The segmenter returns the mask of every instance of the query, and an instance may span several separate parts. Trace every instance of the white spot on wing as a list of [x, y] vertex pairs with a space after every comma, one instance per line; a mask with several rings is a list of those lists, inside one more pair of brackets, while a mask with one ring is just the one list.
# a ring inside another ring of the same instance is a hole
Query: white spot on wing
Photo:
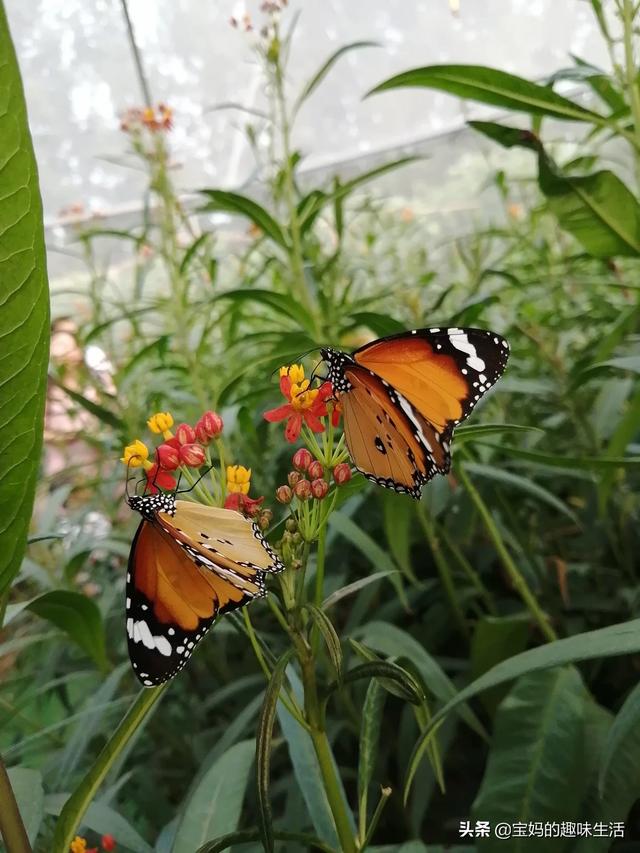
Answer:
[[469, 367], [479, 373], [485, 370], [485, 363], [477, 354], [476, 348], [470, 342], [467, 335], [458, 329], [449, 329], [449, 340], [453, 347], [467, 354], [466, 362]]

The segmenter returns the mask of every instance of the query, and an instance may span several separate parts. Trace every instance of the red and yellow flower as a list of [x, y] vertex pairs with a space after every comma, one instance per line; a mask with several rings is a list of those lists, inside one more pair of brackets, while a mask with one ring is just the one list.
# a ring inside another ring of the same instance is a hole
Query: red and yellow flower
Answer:
[[327, 400], [333, 395], [331, 383], [325, 382], [318, 388], [310, 388], [310, 380], [305, 378], [304, 368], [301, 364], [280, 367], [280, 389], [283, 395], [287, 399], [287, 403], [269, 411], [264, 414], [265, 419], [270, 422], [278, 422], [286, 419], [285, 438], [292, 443], [296, 441], [299, 436], [303, 423], [315, 433], [321, 433], [326, 428], [320, 419], [328, 415]]

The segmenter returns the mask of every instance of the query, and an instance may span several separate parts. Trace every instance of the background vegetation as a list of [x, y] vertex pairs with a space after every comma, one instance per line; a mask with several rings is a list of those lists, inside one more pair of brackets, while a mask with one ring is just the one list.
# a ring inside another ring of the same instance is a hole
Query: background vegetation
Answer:
[[[370, 96], [401, 86], [431, 87], [512, 111], [515, 117], [473, 126], [500, 146], [524, 148], [533, 168], [528, 181], [493, 175], [504, 205], [500, 216], [434, 250], [421, 217], [391, 210], [369, 183], [384, 172], [415, 166], [406, 158], [344, 182], [305, 187], [290, 134], [299, 107], [356, 44], [344, 47], [302, 88], [286, 78], [286, 62], [293, 17], [269, 3], [257, 44], [272, 111], [265, 117], [247, 116], [247, 133], [268, 133], [271, 143], [255, 197], [204, 188], [195, 211], [172, 190], [168, 111], [152, 106], [123, 118], [126, 141], [147, 171], [149, 204], [139, 225], [125, 233], [95, 226], [76, 235], [91, 276], [82, 300], [83, 322], [60, 317], [53, 326], [44, 457], [25, 559], [21, 559], [42, 422], [38, 383], [46, 353], [41, 216], [17, 72], [4, 19], [0, 23], [2, 122], [21, 131], [0, 132], [2, 337], [10, 346], [0, 358], [2, 416], [0, 576], [5, 628], [0, 636], [0, 748], [34, 850], [63, 853], [77, 831], [94, 843], [105, 832], [132, 853], [223, 849], [222, 835], [243, 850], [346, 849], [308, 733], [277, 699], [279, 691], [300, 702], [300, 671], [286, 657], [288, 642], [271, 608], [253, 605], [250, 622], [232, 616], [221, 620], [182, 675], [166, 690], [139, 692], [126, 659], [123, 607], [125, 565], [135, 521], [123, 503], [122, 449], [157, 409], [193, 423], [206, 408], [222, 412], [229, 456], [253, 470], [253, 489], [276, 511], [273, 539], [281, 537], [284, 512], [272, 496], [290, 468], [291, 448], [261, 414], [278, 403], [273, 371], [318, 345], [350, 346], [409, 327], [452, 324], [491, 327], [508, 338], [513, 350], [506, 375], [455, 441], [453, 474], [430, 483], [419, 504], [353, 479], [329, 522], [324, 550], [323, 643], [313, 643], [315, 674], [322, 690], [334, 684], [325, 719], [345, 818], [359, 849], [421, 851], [459, 843], [461, 850], [493, 850], [505, 841], [460, 837], [460, 821], [627, 821], [627, 838], [640, 837], [636, 804], [640, 782], [638, 662], [639, 429], [640, 88], [637, 63], [637, 6], [630, 0], [590, 1], [613, 60], [610, 72], [579, 60], [541, 85], [492, 69], [460, 65], [417, 68], [380, 85]], [[100, 268], [94, 247], [104, 240], [124, 241], [131, 261], [118, 271]], [[545, 839], [545, 850], [606, 851], [610, 837]], [[246, 230], [240, 240], [210, 225], [209, 213], [221, 210], [242, 218]], [[566, 79], [583, 83], [582, 95], [568, 100], [556, 90]], [[312, 601], [319, 553], [312, 548], [305, 581]], [[541, 849], [537, 838], [519, 838], [509, 849]], [[564, 122], [571, 122], [572, 145], [563, 142]]]

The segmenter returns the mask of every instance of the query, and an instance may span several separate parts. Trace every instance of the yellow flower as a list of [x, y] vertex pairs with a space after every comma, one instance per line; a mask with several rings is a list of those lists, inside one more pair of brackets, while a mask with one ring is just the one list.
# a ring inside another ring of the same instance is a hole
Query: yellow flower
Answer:
[[319, 389], [306, 390], [309, 388], [309, 380], [305, 379], [300, 384], [292, 383], [290, 399], [292, 407], [296, 410], [301, 411], [312, 407], [314, 401], [318, 394]]
[[279, 373], [280, 377], [288, 376], [292, 384], [299, 384], [303, 382], [305, 378], [305, 373], [303, 365], [293, 364], [293, 365], [281, 367]]
[[84, 838], [76, 835], [71, 843], [70, 848], [71, 853], [86, 853], [87, 846], [87, 842]]
[[152, 415], [147, 421], [147, 425], [152, 432], [156, 434], [162, 434], [165, 439], [171, 438], [172, 434], [166, 435], [166, 434], [174, 424], [174, 420], [172, 416], [169, 412], [159, 412]]
[[144, 443], [137, 439], [135, 441], [124, 448], [124, 456], [119, 460], [129, 467], [147, 467], [148, 463], [149, 450]]
[[240, 493], [244, 495], [248, 494], [250, 486], [251, 470], [239, 465], [227, 466], [227, 491], [230, 493]]

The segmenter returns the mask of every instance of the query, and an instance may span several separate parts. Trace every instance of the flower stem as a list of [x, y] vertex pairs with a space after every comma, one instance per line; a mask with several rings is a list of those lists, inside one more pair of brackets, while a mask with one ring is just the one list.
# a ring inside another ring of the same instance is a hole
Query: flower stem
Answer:
[[547, 641], [551, 642], [558, 639], [557, 634], [549, 623], [546, 615], [541, 608], [523, 576], [515, 564], [486, 505], [465, 471], [463, 466], [459, 463], [457, 471], [459, 477], [482, 519], [504, 567], [514, 587]]
[[635, 158], [638, 186], [640, 190], [640, 86], [638, 80], [638, 71], [635, 60], [633, 39], [634, 31], [634, 20], [636, 13], [633, 0], [622, 0], [622, 5], [620, 9], [623, 27], [623, 34], [625, 61], [624, 69], [627, 92], [627, 96], [631, 111], [636, 142]]
[[5, 842], [7, 853], [33, 853], [26, 831], [5, 766], [0, 756], [0, 834]]

